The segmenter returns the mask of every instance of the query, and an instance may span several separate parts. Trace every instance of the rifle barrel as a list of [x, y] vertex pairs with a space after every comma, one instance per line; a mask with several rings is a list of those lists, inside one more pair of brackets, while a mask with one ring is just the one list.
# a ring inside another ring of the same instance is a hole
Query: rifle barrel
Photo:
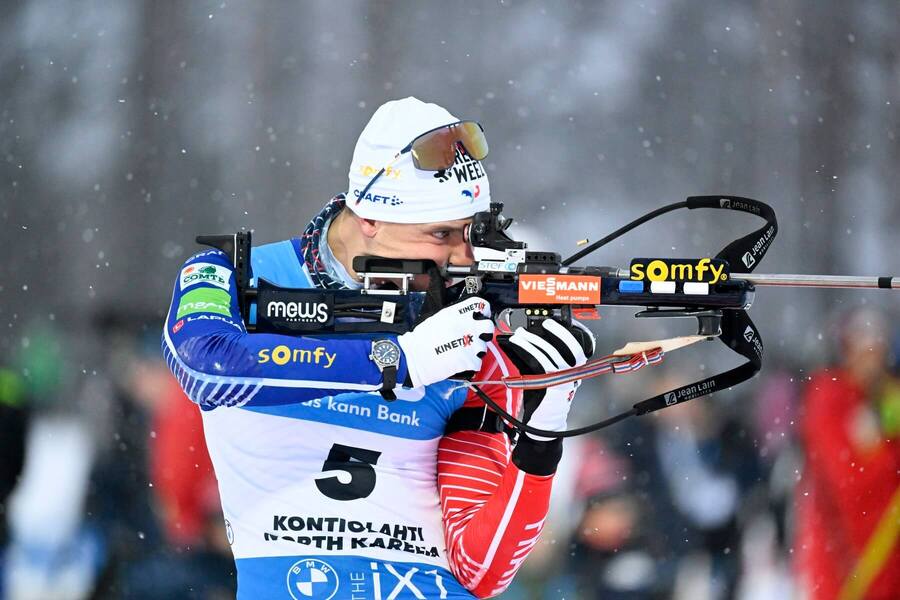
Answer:
[[868, 276], [813, 275], [809, 274], [770, 274], [732, 273], [730, 278], [749, 281], [755, 285], [763, 286], [802, 287], [827, 288], [850, 288], [893, 289], [900, 288], [900, 278], [889, 276], [880, 277]]

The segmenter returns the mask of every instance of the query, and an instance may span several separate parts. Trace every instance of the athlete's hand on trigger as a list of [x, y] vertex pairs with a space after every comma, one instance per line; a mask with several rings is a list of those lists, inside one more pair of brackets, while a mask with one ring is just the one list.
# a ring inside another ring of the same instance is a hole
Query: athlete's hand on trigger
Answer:
[[491, 312], [489, 303], [480, 297], [472, 297], [444, 308], [422, 322], [411, 331], [398, 337], [398, 343], [406, 358], [410, 382], [415, 387], [429, 385], [461, 374], [474, 373], [480, 369], [481, 361], [487, 350], [487, 344], [493, 337], [494, 325], [490, 318]]
[[[574, 319], [569, 329], [554, 319], [546, 319], [538, 325], [527, 328], [518, 327], [510, 338], [501, 341], [501, 347], [522, 374], [535, 374], [552, 373], [585, 364], [595, 350], [594, 336], [587, 327]], [[581, 382], [577, 381], [550, 387], [545, 390], [527, 390], [524, 395], [524, 422], [533, 427], [549, 431], [564, 431], [567, 427], [567, 417], [574, 394]], [[543, 440], [553, 439], [527, 433], [533, 438]]]

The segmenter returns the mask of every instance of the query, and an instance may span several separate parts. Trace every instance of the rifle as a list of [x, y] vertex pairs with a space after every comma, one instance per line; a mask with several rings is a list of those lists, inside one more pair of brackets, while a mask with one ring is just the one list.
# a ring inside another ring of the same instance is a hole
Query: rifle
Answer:
[[[773, 208], [762, 202], [742, 196], [694, 196], [649, 212], [564, 260], [556, 252], [532, 251], [506, 233], [513, 220], [502, 217], [502, 203], [492, 203], [489, 211], [476, 213], [466, 233], [476, 259], [473, 265], [437, 267], [432, 261], [364, 256], [353, 258], [353, 268], [363, 282], [360, 290], [290, 289], [251, 276], [251, 232], [197, 237], [197, 242], [223, 250], [234, 264], [239, 308], [247, 331], [300, 335], [347, 333], [404, 333], [447, 304], [475, 294], [485, 299], [508, 330], [510, 311], [523, 310], [528, 327], [552, 317], [570, 326], [572, 318], [597, 318], [597, 306], [638, 306], [637, 318], [695, 318], [697, 334], [644, 342], [632, 342], [606, 356], [588, 361], [585, 365], [546, 375], [506, 377], [497, 381], [466, 382], [487, 404], [516, 429], [557, 437], [578, 435], [603, 428], [629, 416], [645, 414], [740, 384], [754, 376], [761, 368], [764, 348], [758, 329], [746, 313], [754, 301], [756, 285], [824, 287], [898, 288], [900, 279], [893, 277], [845, 277], [810, 275], [752, 275], [777, 234], [778, 226]], [[630, 372], [661, 361], [665, 354], [699, 341], [718, 339], [746, 360], [742, 365], [637, 402], [630, 410], [593, 425], [563, 432], [543, 432], [521, 423], [481, 391], [477, 384], [498, 383], [518, 389], [536, 389], [607, 373]], [[729, 210], [754, 215], [766, 221], [762, 227], [731, 242], [713, 258], [633, 258], [628, 269], [600, 266], [572, 266], [575, 262], [650, 220], [680, 208]], [[427, 290], [413, 291], [410, 285], [414, 277], [427, 276]], [[742, 265], [744, 272], [731, 273], [731, 265]]]

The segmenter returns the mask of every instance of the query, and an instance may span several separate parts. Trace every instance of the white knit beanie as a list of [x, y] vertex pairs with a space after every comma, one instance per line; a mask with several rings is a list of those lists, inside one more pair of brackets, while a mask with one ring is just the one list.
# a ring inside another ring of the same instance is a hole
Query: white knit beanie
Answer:
[[[407, 152], [393, 162], [395, 155], [416, 137], [430, 130], [460, 121], [440, 106], [409, 97], [404, 99], [387, 102], [378, 108], [362, 132], [355, 147], [349, 174], [349, 190], [346, 203], [359, 217], [397, 223], [425, 223], [461, 219], [489, 209], [490, 193], [487, 175], [482, 163], [458, 151], [455, 164], [445, 171], [421, 171], [415, 168], [411, 153]], [[377, 173], [390, 163], [389, 167], [358, 202], [359, 195]]]

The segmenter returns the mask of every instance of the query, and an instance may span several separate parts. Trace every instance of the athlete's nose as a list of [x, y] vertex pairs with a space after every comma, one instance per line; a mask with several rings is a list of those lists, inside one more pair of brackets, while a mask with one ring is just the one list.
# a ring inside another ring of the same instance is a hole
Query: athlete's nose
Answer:
[[464, 240], [461, 240], [452, 246], [451, 252], [449, 258], [449, 264], [464, 266], [472, 264], [474, 261], [474, 256], [471, 245]]

